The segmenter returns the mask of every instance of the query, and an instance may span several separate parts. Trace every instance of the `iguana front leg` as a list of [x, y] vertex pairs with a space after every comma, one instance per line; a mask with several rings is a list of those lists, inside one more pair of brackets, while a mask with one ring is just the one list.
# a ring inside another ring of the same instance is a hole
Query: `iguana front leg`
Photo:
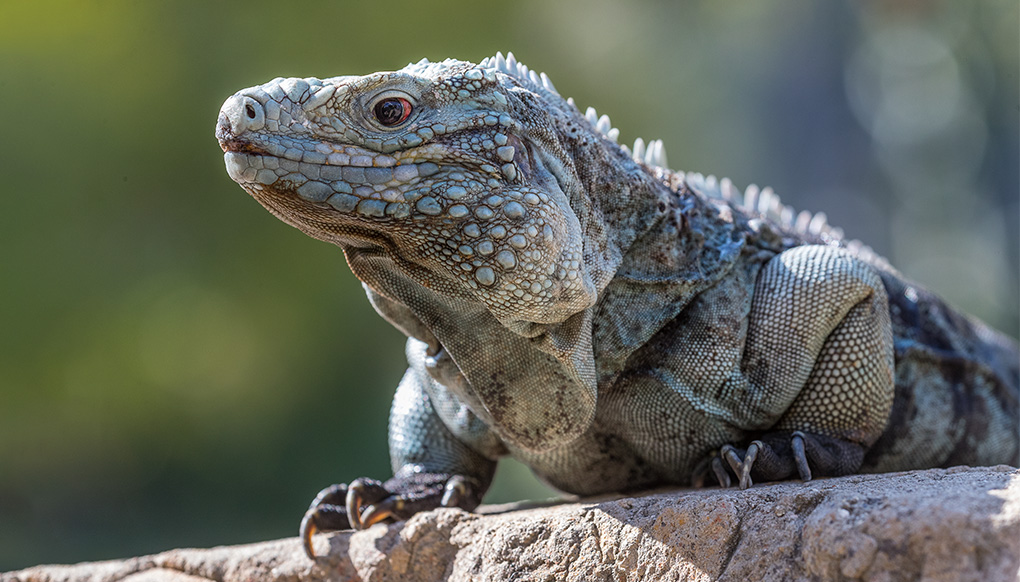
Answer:
[[[411, 365], [398, 386], [391, 409], [389, 435], [390, 454], [395, 476], [384, 482], [364, 478], [328, 487], [317, 495], [301, 522], [300, 533], [308, 557], [316, 557], [311, 538], [317, 532], [352, 528], [361, 529], [382, 521], [407, 519], [415, 513], [441, 507], [459, 507], [468, 511], [477, 507], [490, 484], [497, 461], [480, 453], [454, 435], [441, 418], [429, 393], [443, 389], [426, 371], [421, 351], [426, 347], [423, 343], [410, 340], [408, 353]], [[465, 408], [461, 413], [462, 417], [469, 416], [471, 412]], [[436, 404], [443, 406], [451, 404], [444, 401]]]
[[[727, 445], [720, 449], [719, 456], [738, 478], [741, 489], [750, 486], [753, 479], [776, 480], [798, 476], [807, 481], [814, 474], [836, 476], [858, 471], [867, 447], [873, 444], [884, 430], [893, 401], [893, 342], [886, 292], [879, 276], [870, 266], [842, 249], [808, 244], [782, 253], [765, 265], [757, 280], [748, 321], [747, 341], [742, 364], [747, 380], [745, 391], [734, 390], [735, 416], [744, 421], [766, 421], [746, 425], [760, 434], [742, 447]], [[729, 484], [720, 460], [713, 460], [712, 469], [721, 484]]]

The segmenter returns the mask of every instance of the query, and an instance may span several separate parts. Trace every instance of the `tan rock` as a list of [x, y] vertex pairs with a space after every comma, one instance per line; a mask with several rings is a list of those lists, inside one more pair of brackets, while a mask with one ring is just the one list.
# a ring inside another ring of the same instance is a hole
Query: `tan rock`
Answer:
[[296, 538], [232, 547], [176, 550], [129, 560], [61, 566], [41, 566], [0, 575], [0, 582], [53, 582], [356, 581], [370, 582], [451, 580], [578, 581], [826, 580], [1014, 581], [1020, 579], [1020, 470], [1005, 466], [988, 468], [958, 468], [759, 485], [745, 491], [712, 489], [664, 491], [633, 498], [585, 501], [538, 508], [486, 507], [481, 515], [446, 509], [421, 514], [405, 523], [377, 526], [358, 533], [344, 532], [318, 536], [314, 544], [323, 557], [314, 563], [305, 557]]

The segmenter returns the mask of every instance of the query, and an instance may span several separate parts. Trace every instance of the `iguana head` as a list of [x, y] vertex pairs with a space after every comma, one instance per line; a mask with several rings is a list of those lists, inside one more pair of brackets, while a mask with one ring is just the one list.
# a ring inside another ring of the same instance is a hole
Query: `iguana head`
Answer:
[[581, 435], [595, 418], [596, 384], [591, 332], [595, 301], [612, 278], [629, 244], [666, 208], [657, 179], [618, 145], [607, 118], [581, 114], [572, 102], [562, 99], [545, 76], [532, 72], [509, 56], [498, 55], [479, 64], [458, 61], [418, 62], [399, 71], [323, 79], [279, 79], [235, 93], [221, 108], [216, 130], [230, 176], [272, 213], [311, 236], [342, 246], [353, 271], [367, 286], [377, 311], [411, 336], [447, 348], [471, 387], [461, 395], [511, 445], [535, 451], [555, 447]]
[[349, 249], [372, 248], [387, 254], [414, 282], [451, 295], [482, 302], [502, 323], [524, 329], [530, 324], [558, 323], [594, 304], [598, 291], [613, 274], [604, 264], [616, 250], [584, 239], [592, 218], [585, 178], [578, 173], [577, 154], [607, 156], [599, 148], [607, 139], [552, 87], [547, 78], [499, 55], [478, 65], [461, 61], [419, 62], [396, 72], [318, 79], [281, 78], [237, 92], [222, 106], [216, 130], [230, 176], [276, 216], [314, 237]]

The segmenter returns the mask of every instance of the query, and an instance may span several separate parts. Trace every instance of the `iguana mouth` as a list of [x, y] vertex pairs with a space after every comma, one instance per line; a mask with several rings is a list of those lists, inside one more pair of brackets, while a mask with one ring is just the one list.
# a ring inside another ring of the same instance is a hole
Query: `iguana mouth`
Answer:
[[353, 212], [368, 217], [390, 216], [400, 218], [410, 215], [412, 205], [424, 214], [430, 214], [438, 207], [426, 188], [418, 188], [420, 181], [440, 172], [440, 166], [433, 162], [398, 164], [389, 156], [367, 156], [358, 152], [354, 155], [335, 151], [324, 163], [314, 156], [312, 162], [295, 160], [298, 154], [288, 150], [281, 156], [255, 146], [233, 148], [231, 143], [226, 143], [224, 158], [228, 173], [234, 180], [246, 187], [266, 191], [292, 192], [307, 202], [322, 203], [342, 212]]
[[258, 154], [267, 153], [264, 149], [257, 146], [246, 139], [241, 138], [234, 134], [229, 120], [225, 115], [221, 113], [218, 119], [215, 132], [216, 137], [221, 148], [224, 153], [230, 152], [249, 153]]

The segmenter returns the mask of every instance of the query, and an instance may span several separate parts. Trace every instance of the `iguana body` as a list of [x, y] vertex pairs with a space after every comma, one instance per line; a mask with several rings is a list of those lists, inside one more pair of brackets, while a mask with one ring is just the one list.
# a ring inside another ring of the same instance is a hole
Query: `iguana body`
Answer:
[[408, 370], [398, 388], [390, 418], [390, 450], [395, 477], [384, 484], [366, 479], [325, 489], [313, 503], [301, 528], [308, 544], [314, 530], [358, 527], [444, 504], [473, 509], [488, 486], [498, 457], [512, 454], [560, 490], [584, 495], [714, 479], [728, 485], [727, 463], [744, 488], [754, 480], [1018, 461], [1018, 350], [1012, 341], [950, 308], [816, 216], [795, 216], [767, 190], [738, 195], [729, 182], [667, 170], [660, 143], [621, 148], [607, 117], [584, 113], [558, 95], [548, 80], [499, 55], [480, 63], [422, 61], [397, 72], [327, 79], [280, 79], [236, 93], [222, 108], [217, 130], [230, 176], [279, 218], [316, 238], [339, 245], [379, 313], [408, 336]]

